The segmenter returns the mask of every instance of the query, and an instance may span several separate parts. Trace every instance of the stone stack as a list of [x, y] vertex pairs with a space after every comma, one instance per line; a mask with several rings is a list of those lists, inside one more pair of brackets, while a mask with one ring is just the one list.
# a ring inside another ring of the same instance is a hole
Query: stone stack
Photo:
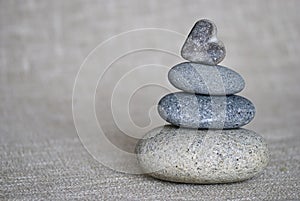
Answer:
[[139, 141], [136, 147], [137, 158], [142, 170], [146, 173], [154, 177], [165, 180], [177, 182], [192, 183], [226, 183], [246, 180], [258, 174], [268, 164], [268, 150], [264, 139], [253, 131], [239, 128], [249, 123], [254, 118], [255, 108], [251, 101], [241, 96], [234, 95], [244, 89], [245, 85], [244, 79], [236, 72], [226, 67], [218, 65], [225, 57], [225, 48], [222, 42], [218, 40], [216, 35], [217, 31], [216, 27], [210, 20], [200, 20], [193, 27], [181, 50], [182, 57], [189, 61], [176, 65], [169, 71], [168, 78], [172, 85], [184, 92], [170, 93], [160, 100], [158, 106], [158, 112], [163, 119], [172, 124], [156, 128], [147, 133], [144, 138]]

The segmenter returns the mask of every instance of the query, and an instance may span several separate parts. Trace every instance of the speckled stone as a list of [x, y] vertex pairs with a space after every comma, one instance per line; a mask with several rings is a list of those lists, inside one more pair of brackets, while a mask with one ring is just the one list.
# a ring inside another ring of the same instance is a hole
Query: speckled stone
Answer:
[[168, 78], [171, 84], [177, 88], [187, 92], [209, 95], [229, 95], [237, 93], [243, 90], [245, 86], [245, 82], [241, 75], [234, 71], [226, 67], [217, 65], [215, 66], [211, 66], [200, 64], [193, 63], [189, 62], [185, 62], [175, 66], [170, 70], [168, 74]]
[[165, 120], [174, 125], [183, 127], [194, 128], [201, 128], [222, 129], [237, 128], [247, 124], [254, 118], [255, 114], [255, 108], [253, 104], [247, 99], [243, 97], [235, 95], [225, 96], [215, 96], [197, 95], [189, 93], [183, 92], [175, 92], [177, 93], [172, 93], [165, 96], [159, 101], [158, 106], [158, 111], [161, 117]]
[[210, 65], [215, 65], [221, 62], [224, 58], [226, 54], [225, 48], [222, 42], [217, 39], [217, 29], [214, 23], [208, 20], [204, 19], [198, 21], [194, 26], [188, 36], [181, 50], [181, 54], [183, 58], [192, 62], [200, 63]]
[[139, 141], [136, 147], [137, 159], [142, 170], [146, 173], [156, 178], [169, 181], [177, 182], [205, 184], [214, 183], [225, 183], [242, 181], [250, 178], [260, 173], [267, 164], [269, 159], [269, 155], [266, 143], [262, 137], [253, 131], [244, 129], [222, 130], [201, 130], [184, 128], [180, 128], [172, 126], [165, 126], [156, 128], [147, 133], [144, 138]]

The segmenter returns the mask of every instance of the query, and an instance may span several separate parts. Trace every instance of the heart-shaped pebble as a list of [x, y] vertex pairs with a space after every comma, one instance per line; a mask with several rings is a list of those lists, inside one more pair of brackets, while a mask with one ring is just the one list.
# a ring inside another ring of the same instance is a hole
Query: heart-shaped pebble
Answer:
[[221, 62], [224, 58], [226, 54], [225, 47], [221, 41], [217, 39], [217, 29], [214, 23], [206, 19], [202, 19], [197, 22], [196, 23], [189, 34], [182, 48], [181, 53], [182, 57], [187, 60], [192, 62], [204, 64], [209, 65], [215, 65]]

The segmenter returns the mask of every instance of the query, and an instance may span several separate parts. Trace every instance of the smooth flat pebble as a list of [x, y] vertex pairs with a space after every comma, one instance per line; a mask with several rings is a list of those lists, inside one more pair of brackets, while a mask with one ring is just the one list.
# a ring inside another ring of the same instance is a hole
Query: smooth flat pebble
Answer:
[[165, 120], [173, 125], [191, 128], [202, 128], [221, 129], [238, 128], [249, 123], [253, 119], [255, 115], [255, 108], [251, 101], [243, 97], [235, 95], [225, 96], [213, 96], [199, 95], [183, 92], [175, 92], [177, 93], [172, 93], [165, 96], [159, 101], [158, 106], [158, 111], [160, 116]]
[[250, 178], [261, 172], [267, 164], [269, 159], [269, 153], [264, 139], [253, 131], [245, 129], [219, 130], [202, 130], [183, 128], [168, 125], [153, 129], [144, 136], [144, 138], [139, 140], [135, 150], [137, 155], [137, 159], [143, 172], [159, 179], [176, 182], [205, 184], [216, 183], [225, 183], [242, 181]]
[[215, 65], [221, 62], [224, 58], [226, 54], [225, 47], [221, 41], [217, 37], [217, 29], [214, 23], [206, 19], [202, 19], [197, 22], [196, 23], [190, 32], [181, 50], [181, 55], [183, 58], [192, 62], [205, 64], [210, 65]]
[[216, 66], [212, 66], [194, 63], [189, 62], [185, 62], [179, 64], [175, 66], [170, 70], [168, 74], [168, 78], [171, 84], [177, 88], [186, 92], [208, 95], [229, 95], [237, 93], [243, 90], [245, 86], [245, 82], [241, 75], [234, 71], [226, 67], [217, 65]]

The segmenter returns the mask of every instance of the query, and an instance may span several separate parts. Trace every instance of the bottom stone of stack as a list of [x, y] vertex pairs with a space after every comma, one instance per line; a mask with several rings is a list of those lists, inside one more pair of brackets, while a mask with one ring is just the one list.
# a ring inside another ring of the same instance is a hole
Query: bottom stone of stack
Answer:
[[144, 173], [159, 179], [176, 182], [205, 184], [218, 183], [226, 183], [242, 181], [250, 178], [261, 172], [267, 165], [269, 158], [268, 149], [264, 139], [259, 135], [253, 131], [245, 129], [215, 130], [201, 130], [175, 127], [171, 125], [157, 127], [149, 132], [137, 143], [136, 150], [137, 158], [140, 166]]

